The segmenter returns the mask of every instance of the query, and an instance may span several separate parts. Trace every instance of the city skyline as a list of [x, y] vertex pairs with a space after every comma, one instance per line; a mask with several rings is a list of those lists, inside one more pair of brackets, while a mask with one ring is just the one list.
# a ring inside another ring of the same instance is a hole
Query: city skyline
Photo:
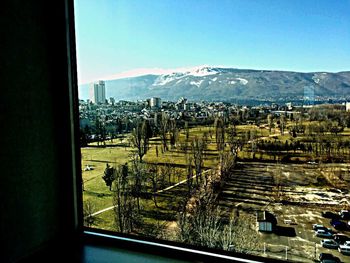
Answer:
[[350, 52], [350, 33], [348, 29], [350, 8], [350, 1], [295, 1], [291, 2], [281, 1], [201, 1], [188, 1], [184, 2], [160, 1], [145, 2], [139, 1], [106, 1], [97, 3], [92, 1], [75, 1], [76, 21], [78, 76], [79, 84], [86, 83], [99, 79], [105, 79], [115, 74], [132, 70], [154, 68], [168, 69], [205, 65], [252, 69], [279, 70], [307, 72], [323, 71], [334, 72], [349, 70]]

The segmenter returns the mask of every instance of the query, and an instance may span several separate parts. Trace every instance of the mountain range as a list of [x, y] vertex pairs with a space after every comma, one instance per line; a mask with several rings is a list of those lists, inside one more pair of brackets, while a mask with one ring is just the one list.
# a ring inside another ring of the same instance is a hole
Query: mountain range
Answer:
[[[176, 71], [164, 74], [150, 74], [133, 77], [129, 77], [117, 79], [106, 80], [106, 98], [113, 97], [117, 100], [133, 100], [144, 99], [152, 97], [160, 97], [165, 100], [176, 100], [181, 97], [185, 97], [191, 100], [224, 101], [239, 99], [248, 100], [277, 100], [282, 98], [295, 99], [302, 98], [306, 90], [313, 91], [315, 98], [322, 97], [343, 98], [350, 97], [350, 71], [346, 71], [334, 73], [328, 72], [313, 72], [307, 73], [287, 71], [242, 69], [218, 67], [201, 66], [184, 70]], [[88, 99], [88, 84], [79, 86], [79, 99]]]

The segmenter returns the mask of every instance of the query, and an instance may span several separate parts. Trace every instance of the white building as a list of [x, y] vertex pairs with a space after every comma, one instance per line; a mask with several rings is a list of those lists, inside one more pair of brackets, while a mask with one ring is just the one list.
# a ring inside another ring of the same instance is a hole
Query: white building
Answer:
[[161, 108], [161, 99], [157, 97], [152, 97], [150, 100], [150, 107], [154, 108], [153, 107]]
[[100, 103], [104, 103], [106, 102], [105, 89], [105, 82], [100, 80], [100, 81], [95, 82], [90, 84], [90, 98], [92, 102], [96, 104]]
[[350, 102], [346, 102], [346, 111], [350, 111]]

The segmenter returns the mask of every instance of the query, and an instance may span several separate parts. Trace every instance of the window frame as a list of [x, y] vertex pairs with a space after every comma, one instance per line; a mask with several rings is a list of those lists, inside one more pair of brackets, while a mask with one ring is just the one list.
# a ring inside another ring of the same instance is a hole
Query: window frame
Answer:
[[83, 245], [94, 245], [126, 249], [148, 254], [153, 254], [174, 259], [209, 262], [241, 262], [252, 263], [273, 262], [286, 262], [282, 260], [258, 256], [202, 247], [198, 247], [188, 244], [158, 239], [147, 238], [98, 229], [85, 227], [83, 223], [83, 199], [81, 157], [79, 134], [79, 104], [77, 74], [76, 44], [75, 31], [75, 22], [74, 1], [70, 0], [65, 0], [66, 31], [67, 47], [67, 55], [69, 84], [70, 112], [71, 131], [72, 141], [71, 150], [73, 161], [72, 179], [74, 194], [74, 225], [79, 239]]

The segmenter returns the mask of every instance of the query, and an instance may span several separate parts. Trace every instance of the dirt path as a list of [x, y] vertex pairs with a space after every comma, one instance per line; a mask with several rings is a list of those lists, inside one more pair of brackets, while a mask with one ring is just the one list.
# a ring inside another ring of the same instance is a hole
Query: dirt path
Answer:
[[107, 208], [106, 208], [98, 211], [92, 214], [85, 217], [83, 218], [86, 218], [98, 215], [104, 212], [114, 209], [114, 208], [118, 206], [112, 206]]
[[[157, 193], [162, 193], [171, 189], [185, 183], [190, 179], [192, 179], [198, 176], [196, 175], [195, 175], [190, 178], [188, 178], [177, 183], [164, 189], [158, 190]], [[207, 170], [202, 173], [202, 175], [212, 170], [210, 169]]]
[[[190, 179], [192, 179], [196, 177], [198, 175], [195, 175], [190, 178], [188, 178], [177, 183], [168, 187], [157, 191], [157, 193], [163, 193], [172, 189], [187, 182]], [[106, 208], [105, 208], [94, 213], [85, 217], [85, 218], [95, 216], [105, 212], [113, 209], [118, 206], [111, 206]], [[202, 173], [202, 175], [212, 170], [210, 168]]]

